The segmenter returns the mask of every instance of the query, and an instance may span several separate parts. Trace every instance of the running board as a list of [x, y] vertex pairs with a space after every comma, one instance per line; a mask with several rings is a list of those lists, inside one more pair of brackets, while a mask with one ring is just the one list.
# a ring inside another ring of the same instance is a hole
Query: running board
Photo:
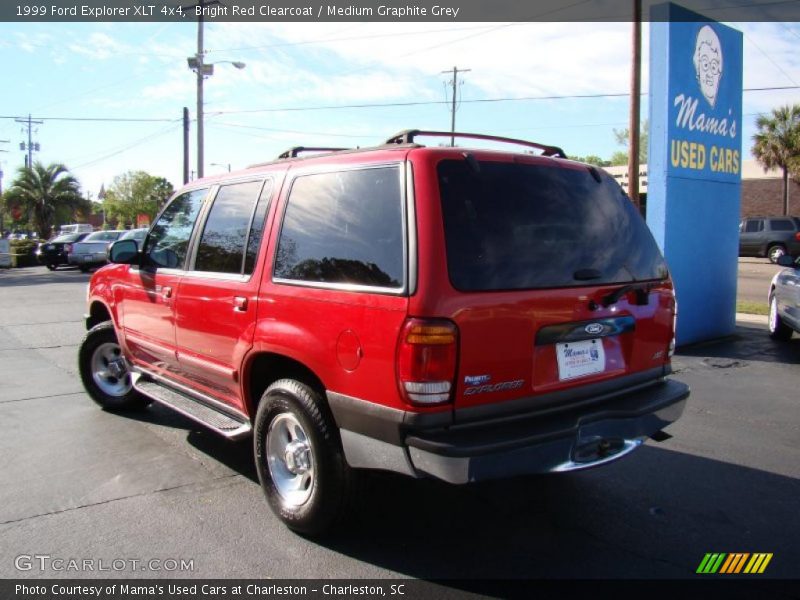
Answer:
[[249, 435], [252, 429], [250, 423], [241, 418], [236, 417], [177, 390], [142, 376], [136, 372], [132, 378], [134, 388], [144, 395], [159, 403], [164, 405], [230, 439], [239, 439]]

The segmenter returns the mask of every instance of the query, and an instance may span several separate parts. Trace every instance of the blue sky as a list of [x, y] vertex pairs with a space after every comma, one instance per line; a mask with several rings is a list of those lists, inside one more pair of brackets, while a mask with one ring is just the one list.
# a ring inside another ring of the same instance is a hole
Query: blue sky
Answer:
[[[472, 71], [463, 74], [456, 124], [459, 130], [517, 137], [562, 146], [568, 154], [609, 156], [617, 149], [612, 130], [627, 127], [627, 97], [609, 98], [475, 102], [484, 99], [626, 93], [629, 83], [630, 24], [596, 23], [313, 23], [212, 23], [205, 26], [207, 61], [243, 61], [247, 66], [242, 71], [221, 63], [206, 84], [206, 175], [222, 171], [228, 163], [235, 169], [270, 159], [293, 145], [360, 146], [376, 144], [402, 128], [450, 129], [448, 74], [440, 73], [455, 66]], [[196, 52], [196, 23], [0, 23], [0, 56], [3, 65], [0, 116], [46, 119], [33, 136], [42, 146], [36, 160], [66, 163], [92, 197], [126, 170], [142, 170], [165, 177], [178, 186], [182, 180], [181, 108], [187, 106], [195, 118], [195, 79], [185, 60]], [[732, 25], [744, 32], [744, 88], [797, 86], [800, 81], [800, 23], [738, 23]], [[744, 153], [747, 158], [756, 115], [784, 103], [800, 103], [800, 90], [744, 93]], [[0, 120], [0, 149], [0, 167], [5, 173], [4, 188], [25, 160], [19, 144], [27, 139], [21, 125], [5, 117]], [[320, 108], [410, 102], [432, 102], [426, 105], [346, 108]], [[645, 23], [645, 51], [643, 89], [647, 86], [647, 27]], [[193, 170], [195, 133], [192, 122], [191, 161]], [[143, 119], [133, 123], [116, 119]]]

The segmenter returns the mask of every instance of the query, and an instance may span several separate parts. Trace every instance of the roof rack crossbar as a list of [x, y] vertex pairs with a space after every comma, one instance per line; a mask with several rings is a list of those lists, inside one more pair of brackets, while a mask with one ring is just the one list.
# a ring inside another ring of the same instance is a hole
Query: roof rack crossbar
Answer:
[[296, 158], [300, 153], [307, 152], [335, 152], [349, 150], [349, 148], [335, 147], [313, 147], [295, 146], [285, 151], [278, 156], [279, 159]]
[[546, 145], [528, 141], [504, 137], [470, 133], [433, 131], [426, 131], [414, 129], [402, 131], [393, 136], [386, 141], [386, 144], [409, 144], [414, 143], [414, 138], [418, 136], [453, 137], [485, 140], [508, 143], [534, 148], [542, 151], [543, 156], [567, 158], [566, 153], [559, 147]]

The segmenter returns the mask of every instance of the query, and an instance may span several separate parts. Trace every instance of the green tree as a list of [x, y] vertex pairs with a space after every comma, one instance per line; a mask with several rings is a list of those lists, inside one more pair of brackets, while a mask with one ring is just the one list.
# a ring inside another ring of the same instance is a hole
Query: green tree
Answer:
[[[628, 149], [630, 146], [630, 134], [629, 127], [621, 130], [613, 129], [614, 136], [617, 144], [625, 147], [626, 151], [618, 151], [613, 154], [610, 161], [613, 166], [628, 165]], [[641, 125], [640, 130], [639, 162], [642, 166], [647, 163], [649, 142], [649, 123], [646, 119]]]
[[598, 156], [594, 155], [588, 155], [584, 157], [574, 157], [576, 161], [585, 163], [601, 167], [611, 166], [611, 162], [603, 159]]
[[135, 225], [138, 215], [143, 214], [148, 216], [152, 222], [159, 210], [174, 191], [172, 184], [164, 178], [154, 176], [142, 171], [130, 171], [116, 177], [106, 192], [104, 203], [107, 221], [116, 223], [122, 227]]
[[783, 215], [789, 215], [789, 192], [788, 179], [790, 172], [796, 174], [800, 169], [800, 105], [796, 104], [791, 106], [787, 105], [772, 110], [771, 116], [761, 115], [756, 119], [757, 131], [753, 138], [752, 154], [763, 167], [765, 171], [774, 168], [781, 168], [783, 178]]
[[5, 194], [4, 205], [17, 221], [23, 214], [32, 222], [40, 237], [49, 238], [56, 218], [63, 218], [73, 221], [78, 213], [88, 214], [91, 205], [80, 193], [80, 186], [76, 178], [72, 176], [64, 165], [55, 163], [46, 166], [36, 161], [32, 167], [20, 167], [12, 184]]

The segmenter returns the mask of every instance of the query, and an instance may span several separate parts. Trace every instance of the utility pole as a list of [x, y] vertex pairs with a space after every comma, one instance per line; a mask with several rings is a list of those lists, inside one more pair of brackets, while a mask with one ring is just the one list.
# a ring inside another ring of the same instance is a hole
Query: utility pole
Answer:
[[187, 107], [183, 107], [183, 181], [184, 185], [188, 183], [189, 179], [189, 171], [190, 167], [189, 152], [190, 128], [189, 111]]
[[197, 118], [197, 166], [198, 178], [204, 177], [204, 137], [203, 84], [205, 76], [204, 71], [206, 67], [204, 63], [203, 16], [201, 14], [198, 18], [197, 47], [197, 55], [196, 53], [197, 65], [196, 73], [197, 79], [197, 106], [196, 110]]
[[[4, 174], [2, 168], [3, 163], [0, 160], [0, 238], [4, 233], [4, 210], [2, 200], [2, 183]], [[0, 140], [0, 144], [6, 144], [10, 143], [10, 140]], [[0, 149], [0, 152], [6, 153], [9, 151], [4, 149]]]
[[632, 0], [633, 4], [632, 37], [632, 60], [630, 100], [629, 143], [628, 174], [628, 187], [629, 195], [637, 210], [641, 211], [641, 207], [639, 191], [639, 165], [640, 129], [640, 103], [641, 81], [641, 21], [642, 15], [641, 0]]
[[[451, 79], [452, 89], [451, 124], [451, 147], [455, 147], [455, 127], [456, 103], [458, 79], [458, 74], [459, 72], [463, 73], [472, 71], [469, 69], [458, 69], [455, 65], [452, 70], [452, 81]], [[449, 74], [451, 71], [442, 71], [441, 74]]]
[[[27, 119], [15, 119], [15, 121], [22, 124], [27, 127], [28, 140], [27, 145], [26, 167], [32, 167], [32, 157], [33, 151], [40, 151], [40, 145], [37, 141], [34, 145], [32, 138], [33, 125], [40, 125], [44, 122], [40, 120], [32, 120], [30, 113]], [[20, 149], [24, 151], [26, 150], [26, 145], [24, 141], [20, 145]]]
[[214, 64], [229, 63], [238, 69], [244, 69], [245, 63], [238, 61], [219, 61], [215, 63], [206, 63], [203, 36], [203, 27], [204, 21], [203, 12], [205, 8], [214, 5], [221, 4], [220, 0], [202, 0], [196, 4], [180, 8], [188, 11], [201, 9], [198, 15], [197, 48], [196, 54], [188, 58], [188, 65], [196, 74], [197, 100], [197, 177], [201, 179], [204, 175], [204, 119], [203, 96], [203, 83], [205, 78], [214, 74]]

